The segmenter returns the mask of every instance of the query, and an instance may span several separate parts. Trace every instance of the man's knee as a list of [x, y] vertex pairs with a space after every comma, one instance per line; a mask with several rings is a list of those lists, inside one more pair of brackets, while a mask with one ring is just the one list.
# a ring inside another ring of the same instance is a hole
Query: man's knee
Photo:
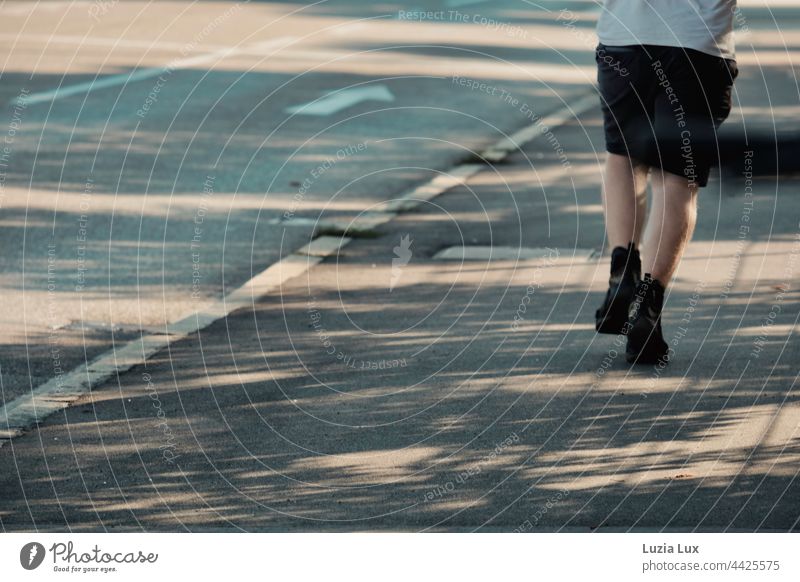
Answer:
[[693, 196], [697, 194], [698, 190], [698, 185], [696, 181], [690, 179], [685, 176], [659, 169], [654, 177], [654, 182], [663, 184], [663, 188], [669, 192], [676, 192], [688, 194]]
[[627, 156], [608, 152], [607, 155], [607, 167], [625, 171], [629, 171], [636, 175], [647, 175], [651, 168], [644, 162]]

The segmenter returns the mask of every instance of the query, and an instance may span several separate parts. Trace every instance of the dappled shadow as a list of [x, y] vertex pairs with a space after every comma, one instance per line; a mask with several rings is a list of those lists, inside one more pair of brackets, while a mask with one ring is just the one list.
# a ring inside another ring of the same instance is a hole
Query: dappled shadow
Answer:
[[[701, 198], [701, 226], [689, 254], [670, 295], [664, 330], [676, 353], [669, 367], [628, 367], [619, 338], [596, 336], [591, 319], [604, 291], [605, 265], [583, 251], [602, 251], [604, 242], [598, 186], [603, 147], [597, 111], [554, 131], [568, 163], [551, 141], [539, 140], [469, 182], [380, 228], [375, 240], [355, 240], [346, 250], [264, 299], [155, 356], [1, 449], [0, 496], [1, 528], [231, 530], [496, 528], [502, 530], [629, 528], [793, 530], [800, 519], [798, 465], [797, 342], [790, 341], [799, 303], [796, 290], [786, 290], [776, 326], [764, 332], [796, 223], [795, 205], [779, 193], [796, 189], [796, 181], [761, 180], [745, 245], [737, 246], [745, 192], [740, 170], [716, 178]], [[53, 269], [61, 293], [75, 284], [77, 224], [90, 214], [89, 282], [126, 305], [168, 291], [185, 295], [191, 290], [191, 243], [206, 181], [214, 177], [202, 242], [207, 298], [238, 284], [310, 238], [314, 225], [294, 228], [278, 222], [313, 170], [345, 144], [369, 142], [368, 154], [337, 164], [303, 198], [296, 214], [307, 219], [351, 218], [371, 203], [393, 198], [433, 174], [424, 167], [448, 168], [499, 137], [530, 122], [517, 108], [455, 87], [449, 76], [481, 52], [513, 62], [505, 69], [489, 58], [476, 76], [526, 99], [544, 101], [538, 112], [547, 114], [586, 82], [580, 75], [559, 84], [551, 65], [563, 63], [552, 54], [475, 37], [475, 42], [423, 48], [413, 39], [390, 51], [352, 35], [317, 47], [318, 54], [286, 60], [248, 56], [248, 62], [175, 71], [153, 109], [138, 116], [154, 79], [99, 94], [87, 108], [81, 95], [55, 102], [53, 109], [29, 109], [6, 182], [3, 231], [8, 248], [38, 247], [4, 260], [5, 288], [43, 292], [49, 287], [46, 240], [56, 238], [60, 259]], [[328, 90], [371, 81], [388, 85], [401, 109], [374, 103], [344, 114], [324, 131], [307, 117], [288, 117], [286, 108], [317, 98]], [[445, 263], [432, 259], [440, 249], [458, 244], [558, 248], [554, 265], [525, 261]], [[45, 377], [52, 361], [46, 332], [29, 334], [37, 349], [16, 341], [3, 356], [31, 362], [31, 375]], [[71, 328], [63, 363], [91, 358], [113, 331]], [[517, 9], [499, 13], [516, 23], [548, 26], [553, 37], [565, 34], [550, 15]], [[770, 121], [765, 93], [784, 65], [766, 68], [765, 80], [746, 99], [763, 105], [761, 126]], [[34, 78], [37, 88], [91, 80], [83, 74]], [[326, 3], [306, 9], [310, 14], [341, 17], [357, 7]], [[295, 78], [328, 49], [338, 61], [329, 68]], [[402, 236], [414, 240], [409, 264], [392, 267]], [[357, 5], [358, 15], [396, 13], [399, 3]], [[27, 73], [3, 74], [5, 88], [25, 85]], [[522, 67], [546, 59], [547, 74]], [[345, 58], [354, 50], [370, 52], [368, 61]], [[113, 340], [124, 341], [138, 333], [127, 326]], [[91, 178], [91, 205], [80, 207]], [[12, 378], [16, 384], [28, 372], [20, 365]], [[418, 75], [417, 83], [383, 76]], [[498, 128], [478, 120], [500, 119]]]
[[[758, 358], [752, 356], [754, 336], [738, 330], [759, 325], [769, 308], [771, 295], [734, 288], [719, 310], [722, 280], [709, 280], [668, 368], [627, 366], [615, 338], [594, 335], [590, 317], [603, 292], [595, 261], [563, 259], [543, 268], [537, 261], [441, 263], [431, 258], [444, 241], [458, 241], [459, 229], [471, 237], [485, 237], [489, 225], [474, 217], [431, 224], [436, 212], [410, 213], [382, 228], [380, 239], [353, 242], [346, 250], [259, 303], [254, 313], [243, 311], [178, 344], [93, 394], [93, 398], [40, 427], [41, 450], [21, 464], [19, 474], [3, 476], [0, 516], [6, 529], [66, 525], [59, 503], [68, 508], [70, 528], [214, 529], [277, 530], [476, 528], [593, 530], [599, 528], [795, 529], [800, 512], [796, 474], [800, 445], [793, 436], [799, 402], [793, 387], [799, 347], [780, 334], [768, 338]], [[665, 334], [672, 340], [693, 292], [688, 282], [675, 287], [665, 319]], [[398, 284], [390, 291], [392, 246], [406, 233], [413, 241], [414, 256]], [[439, 201], [451, 216], [469, 217], [476, 198], [464, 189], [445, 194]], [[512, 324], [532, 281], [540, 281], [517, 327]], [[799, 302], [795, 292], [784, 298], [785, 317], [795, 317]], [[503, 244], [514, 242], [507, 218], [500, 232]], [[12, 507], [23, 482], [28, 507]], [[14, 452], [4, 448], [0, 453], [6, 463]], [[491, 212], [490, 197], [480, 193]]]

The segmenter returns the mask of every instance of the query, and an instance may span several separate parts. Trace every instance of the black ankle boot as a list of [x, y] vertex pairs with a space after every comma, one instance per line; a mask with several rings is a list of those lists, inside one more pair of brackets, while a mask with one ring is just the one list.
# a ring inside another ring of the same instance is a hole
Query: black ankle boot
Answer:
[[659, 281], [652, 278], [651, 274], [646, 274], [637, 286], [634, 298], [630, 306], [627, 328], [627, 337], [626, 358], [629, 363], [654, 364], [660, 361], [668, 362], [668, 344], [664, 341], [661, 326], [661, 314], [663, 306], [665, 289]]
[[609, 287], [603, 304], [596, 312], [596, 329], [598, 333], [617, 334], [624, 333], [624, 329], [628, 320], [628, 313], [630, 304], [633, 299], [636, 288], [641, 278], [641, 262], [639, 252], [635, 247], [635, 243], [631, 242], [627, 248], [617, 247], [612, 251], [611, 262], [611, 273], [609, 281]]

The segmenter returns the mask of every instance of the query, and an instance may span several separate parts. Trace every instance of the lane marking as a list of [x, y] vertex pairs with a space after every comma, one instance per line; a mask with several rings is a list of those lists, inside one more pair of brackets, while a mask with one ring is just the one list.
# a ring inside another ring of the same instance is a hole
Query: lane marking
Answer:
[[350, 242], [350, 238], [333, 236], [320, 236], [296, 251], [294, 254], [303, 255], [327, 257], [337, 254], [344, 246]]
[[330, 92], [323, 96], [311, 102], [286, 108], [285, 113], [301, 115], [324, 116], [331, 115], [364, 101], [371, 100], [385, 102], [393, 102], [395, 97], [385, 85], [380, 84], [362, 87], [357, 87]]
[[[326, 258], [340, 252], [352, 239], [342, 236], [326, 236], [318, 238], [273, 264], [228, 295], [166, 327], [166, 333], [145, 335], [116, 349], [109, 350], [87, 364], [82, 364], [66, 374], [48, 381], [0, 408], [0, 447], [55, 412], [66, 408], [104, 381], [145, 362], [148, 358], [171, 344], [205, 328], [239, 309], [253, 306], [256, 300], [277, 289], [288, 280], [302, 274]], [[482, 168], [482, 164], [463, 164], [436, 176], [397, 199], [418, 204], [463, 183]], [[323, 223], [324, 227], [357, 233], [361, 228], [372, 228], [390, 221], [406, 208], [388, 202], [381, 211], [365, 212], [354, 221]], [[546, 135], [540, 129], [539, 124], [533, 124], [499, 141], [486, 152], [494, 152], [499, 161], [528, 143]], [[598, 102], [594, 92], [541, 119], [553, 128], [568, 121]], [[296, 220], [311, 220], [298, 217], [286, 222], [287, 226]]]
[[511, 135], [503, 138], [481, 153], [481, 157], [490, 162], [498, 162], [502, 160], [508, 155], [533, 140], [548, 133], [550, 129], [557, 127], [599, 105], [599, 98], [593, 90], [591, 93], [564, 107], [559, 110], [544, 117], [538, 118], [534, 123], [523, 128]]
[[375, 228], [389, 221], [394, 216], [390, 213], [377, 211], [367, 211], [352, 219], [347, 217], [339, 218], [323, 219], [297, 216], [287, 219], [281, 217], [268, 220], [267, 224], [280, 225], [287, 227], [306, 227], [311, 226], [315, 228], [315, 234], [331, 235], [335, 234], [340, 236], [366, 234], [371, 234]]
[[296, 39], [296, 37], [285, 36], [246, 47], [230, 47], [192, 57], [176, 59], [164, 66], [143, 69], [121, 74], [98, 78], [91, 81], [76, 84], [36, 93], [15, 99], [13, 103], [29, 105], [54, 101], [78, 94], [87, 93], [100, 89], [122, 85], [154, 77], [169, 72], [223, 59], [232, 55], [244, 53], [253, 50], [266, 50], [288, 44]]
[[144, 363], [149, 357], [171, 344], [201, 330], [239, 309], [254, 305], [255, 301], [274, 290], [290, 279], [302, 274], [328, 256], [338, 253], [351, 240], [343, 237], [326, 237], [324, 241], [304, 247], [305, 254], [293, 253], [273, 264], [238, 288], [221, 299], [210, 303], [202, 309], [166, 326], [166, 333], [146, 335], [102, 354], [89, 363], [80, 365], [66, 374], [53, 378], [26, 394], [8, 403], [0, 409], [0, 439], [10, 439], [20, 435], [55, 412], [66, 408], [101, 383], [136, 366]]
[[384, 206], [384, 212], [400, 212], [412, 209], [457, 186], [463, 185], [468, 179], [485, 167], [483, 164], [465, 164], [455, 168], [449, 172], [438, 175], [431, 180], [421, 185], [404, 195], [388, 202]]

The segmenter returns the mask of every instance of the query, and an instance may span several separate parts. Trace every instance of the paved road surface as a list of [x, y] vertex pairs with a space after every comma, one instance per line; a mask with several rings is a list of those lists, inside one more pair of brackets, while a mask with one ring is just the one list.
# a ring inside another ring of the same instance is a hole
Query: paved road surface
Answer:
[[[554, 1], [532, 7], [513, 2], [420, 2], [418, 12], [365, 2], [188, 3], [98, 2], [6, 2], [0, 30], [0, 54], [5, 54], [0, 95], [13, 136], [4, 183], [0, 273], [4, 294], [2, 369], [4, 397], [7, 401], [51, 378], [58, 366], [68, 369], [144, 331], [157, 330], [235, 287], [309, 240], [317, 221], [350, 216], [446, 169], [526, 122], [525, 114], [503, 101], [501, 90], [527, 102], [541, 115], [586, 92], [594, 60], [582, 37], [564, 32]], [[337, 91], [360, 91], [364, 100], [327, 102], [321, 115], [291, 114], [290, 110]], [[59, 347], [60, 361], [55, 367], [48, 346]], [[591, 9], [591, 2], [575, 2], [572, 10]], [[29, 97], [27, 107], [14, 106], [20, 95]], [[289, 224], [278, 223], [288, 211], [296, 219]]]
[[[673, 287], [664, 328], [677, 353], [669, 368], [630, 368], [621, 361], [618, 339], [594, 335], [590, 318], [602, 294], [606, 267], [595, 254], [604, 244], [598, 189], [602, 144], [599, 111], [595, 108], [553, 132], [566, 158], [550, 140], [538, 139], [497, 167], [488, 166], [459, 187], [379, 228], [377, 238], [358, 240], [257, 303], [181, 341], [0, 448], [0, 518], [3, 528], [146, 529], [491, 529], [797, 529], [798, 521], [797, 291], [799, 199], [796, 178], [761, 177], [749, 185], [741, 174], [715, 178], [703, 194], [697, 235]], [[3, 278], [7, 334], [2, 363], [3, 394], [8, 401], [53, 375], [52, 343], [57, 344], [66, 368], [146, 329], [157, 330], [205, 300], [215, 298], [309, 240], [316, 221], [348, 216], [395, 196], [527, 122], [495, 86], [544, 113], [585, 93], [593, 62], [583, 34], [558, 22], [555, 2], [538, 9], [508, 1], [456, 7], [522, 27], [524, 34], [473, 23], [404, 20], [366, 3], [275, 3], [176, 5], [143, 10], [144, 4], [122, 2], [91, 16], [103, 4], [39, 5], [35, 20], [24, 3], [2, 24], [8, 53], [2, 89], [10, 120], [21, 117], [4, 186]], [[747, 10], [740, 24], [740, 76], [731, 127], [790, 129], [798, 103], [797, 85], [787, 76], [797, 48], [794, 13]], [[438, 251], [460, 245], [557, 250], [540, 259], [440, 261]], [[136, 68], [141, 79], [46, 100], [52, 89], [130, 74]], [[192, 235], [201, 215], [200, 282], [193, 288]], [[293, 116], [288, 110], [321, 98], [333, 114]], [[354, 93], [324, 96], [347, 87], [368, 88], [375, 100], [346, 105]], [[167, 73], [147, 69], [211, 54], [211, 60]], [[22, 110], [12, 102], [24, 88], [37, 98]], [[314, 169], [348, 145], [349, 151], [323, 172]], [[188, 52], [185, 45], [213, 21], [218, 23]], [[454, 73], [487, 86], [453, 83]], [[84, 290], [74, 290], [86, 265]], [[87, 229], [86, 250], [76, 237]], [[174, 22], [163, 33], [154, 23]]]

